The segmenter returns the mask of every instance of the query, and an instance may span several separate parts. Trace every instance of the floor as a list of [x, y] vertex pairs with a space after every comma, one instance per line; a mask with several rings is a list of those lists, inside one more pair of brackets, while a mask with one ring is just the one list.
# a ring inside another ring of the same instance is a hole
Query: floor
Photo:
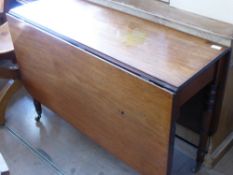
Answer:
[[[6, 114], [7, 121], [5, 126], [0, 128], [0, 150], [9, 166], [11, 175], [62, 175], [138, 175], [138, 173], [129, 167], [89, 139], [84, 135], [63, 120], [56, 114], [43, 106], [43, 115], [40, 123], [36, 123], [34, 119], [36, 113], [35, 113], [31, 98], [23, 88], [13, 97]], [[175, 160], [172, 175], [192, 175], [191, 169], [194, 165], [194, 160], [183, 153], [176, 144], [175, 148], [174, 158]], [[197, 175], [232, 175], [233, 155], [233, 147], [226, 156], [219, 162], [215, 168], [211, 170], [204, 168]], [[176, 143], [180, 142], [178, 139]]]

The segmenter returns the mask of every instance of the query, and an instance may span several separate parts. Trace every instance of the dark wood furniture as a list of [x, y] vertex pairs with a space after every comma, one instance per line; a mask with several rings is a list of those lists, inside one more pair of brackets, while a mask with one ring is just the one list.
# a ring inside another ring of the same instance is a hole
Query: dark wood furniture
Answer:
[[[5, 2], [1, 4], [2, 15], [1, 22], [6, 22], [1, 25], [0, 26], [0, 79], [5, 79], [6, 81], [2, 89], [0, 89], [0, 125], [3, 125], [5, 120], [5, 111], [7, 107], [9, 101], [14, 93], [18, 90], [20, 86], [20, 82], [18, 81], [19, 77], [19, 71], [17, 67], [15, 65], [15, 57], [13, 44], [11, 38], [9, 31], [8, 24], [5, 20], [5, 11], [6, 13]], [[5, 61], [8, 60], [12, 62], [12, 64], [8, 64], [4, 66], [3, 62]]]
[[[210, 41], [219, 43], [231, 48], [233, 52], [233, 24], [227, 23], [209, 18], [196, 14], [175, 8], [155, 0], [149, 0], [145, 1], [139, 0], [115, 0], [111, 1], [103, 0], [92, 0], [104, 6], [106, 6], [136, 16], [176, 29], [199, 37], [204, 38]], [[233, 66], [229, 66], [226, 70], [227, 72], [227, 76], [224, 89], [225, 89], [223, 96], [221, 112], [214, 121], [215, 123], [215, 130], [217, 131], [210, 135], [209, 140], [208, 153], [205, 160], [205, 165], [212, 168], [223, 156], [233, 144], [233, 110], [232, 106], [233, 100]], [[182, 122], [182, 125], [178, 124], [176, 129], [176, 134], [180, 136], [193, 145], [198, 145], [199, 135], [199, 128], [201, 124], [201, 116], [198, 111], [194, 111], [193, 109], [192, 116], [186, 117], [187, 116], [181, 117], [178, 123]], [[233, 54], [231, 58], [233, 64]], [[191, 126], [193, 122], [195, 125]], [[198, 114], [199, 116], [193, 115]]]
[[[202, 116], [201, 137], [197, 157], [197, 170], [203, 161], [206, 150], [207, 141], [213, 116], [218, 112], [219, 105], [216, 103], [222, 99], [221, 83], [224, 79], [225, 73], [224, 68], [229, 64], [229, 49], [222, 47], [215, 49], [214, 44], [202, 39], [129, 15], [80, 0], [58, 1], [55, 5], [53, 1], [39, 1], [11, 10], [8, 18], [23, 82], [30, 94], [38, 101], [47, 106], [62, 116], [69, 122], [91, 138], [144, 175], [161, 175], [170, 174], [172, 160], [175, 131], [175, 122], [179, 118], [181, 110], [186, 104], [191, 102], [202, 91], [206, 96], [201, 108]], [[70, 9], [65, 13], [59, 13], [64, 9]]]

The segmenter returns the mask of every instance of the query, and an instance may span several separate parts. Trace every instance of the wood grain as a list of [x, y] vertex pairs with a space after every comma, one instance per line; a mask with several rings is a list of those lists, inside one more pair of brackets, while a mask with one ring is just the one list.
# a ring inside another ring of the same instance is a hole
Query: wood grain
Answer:
[[[207, 41], [172, 29], [161, 25], [157, 24], [132, 16], [107, 8], [102, 7], [82, 0], [69, 0], [67, 1], [61, 1], [54, 3], [54, 1], [44, 2], [46, 1], [40, 1], [25, 5], [10, 12], [12, 14], [16, 14], [27, 21], [48, 29], [53, 32], [79, 43], [83, 47], [87, 50], [101, 54], [104, 58], [111, 57], [122, 63], [153, 77], [173, 86], [178, 87], [182, 85], [217, 57], [225, 48], [218, 50], [211, 49], [212, 44]], [[65, 9], [70, 9], [64, 13], [60, 13]]]
[[5, 121], [5, 112], [7, 108], [7, 106], [13, 95], [21, 86], [21, 82], [17, 80], [9, 80], [5, 85], [3, 89], [0, 90], [0, 125], [3, 125]]
[[8, 18], [17, 56], [17, 60], [21, 69], [22, 79], [27, 89], [31, 95], [62, 116], [69, 122], [93, 139], [98, 143], [113, 153], [143, 174], [148, 175], [154, 174], [163, 175], [167, 174], [167, 170], [170, 159], [169, 150], [172, 145], [169, 145], [172, 116], [173, 98], [172, 93], [158, 87], [106, 62], [105, 61], [48, 34], [43, 32], [12, 17]]
[[186, 84], [184, 87], [180, 88], [180, 91], [176, 94], [178, 94], [178, 102], [179, 106], [181, 106], [186, 102], [192, 98], [193, 96], [197, 95], [197, 93], [201, 90], [213, 80], [215, 71], [215, 64], [211, 65], [204, 71], [199, 75], [194, 78], [187, 83]]
[[[56, 2], [52, 1], [46, 2], [40, 1], [12, 10], [9, 16], [9, 21], [24, 84], [33, 97], [52, 109], [97, 142], [144, 174], [170, 174], [171, 161], [175, 118], [174, 113], [178, 113], [180, 106], [193, 96], [202, 88], [214, 79], [215, 64], [226, 48], [215, 49], [211, 48], [212, 44], [205, 40], [188, 35], [157, 24], [152, 23], [138, 18], [80, 0], [69, 0]], [[161, 88], [171, 86], [178, 89], [175, 100], [171, 91]], [[70, 10], [59, 16], [63, 8]], [[156, 86], [148, 82], [158, 79]], [[26, 22], [15, 19], [16, 16]]]
[[187, 11], [172, 7], [166, 4], [159, 2], [156, 0], [147, 0], [146, 2], [139, 0], [87, 0], [110, 8], [112, 8], [122, 12], [148, 20], [157, 23], [170, 27], [176, 30], [184, 32], [202, 38], [204, 38], [215, 43], [222, 44], [229, 47], [232, 39], [233, 33], [233, 25], [228, 23], [209, 18], [196, 14]]
[[[13, 44], [11, 38], [8, 26], [8, 23], [4, 23], [4, 24], [0, 26], [0, 60], [10, 60], [14, 61], [15, 58], [13, 50], [14, 50]], [[5, 111], [10, 100], [13, 94], [17, 91], [20, 86], [20, 83], [17, 81], [9, 80], [6, 84], [3, 89], [0, 90], [0, 125], [4, 124], [5, 120]], [[19, 79], [19, 70], [16, 68], [2, 68], [1, 66], [0, 71], [0, 78], [5, 79]]]

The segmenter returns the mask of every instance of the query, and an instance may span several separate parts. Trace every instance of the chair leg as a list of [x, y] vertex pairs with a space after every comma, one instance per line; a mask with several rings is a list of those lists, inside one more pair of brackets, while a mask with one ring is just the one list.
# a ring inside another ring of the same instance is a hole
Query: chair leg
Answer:
[[41, 118], [42, 112], [42, 107], [41, 103], [34, 98], [33, 101], [34, 105], [37, 115], [38, 116], [34, 119], [38, 122], [39, 122]]
[[4, 87], [0, 92], [0, 125], [4, 125], [5, 121], [5, 112], [8, 104], [10, 100], [16, 91], [20, 89], [21, 85], [22, 86], [20, 81], [14, 80], [9, 80]]

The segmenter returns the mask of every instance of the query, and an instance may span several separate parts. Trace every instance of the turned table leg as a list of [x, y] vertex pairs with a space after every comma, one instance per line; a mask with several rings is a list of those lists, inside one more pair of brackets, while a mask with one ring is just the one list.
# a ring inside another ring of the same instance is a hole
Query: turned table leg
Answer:
[[206, 108], [203, 114], [203, 116], [200, 131], [200, 137], [197, 154], [196, 162], [196, 166], [194, 170], [194, 172], [195, 172], [199, 171], [204, 161], [205, 156], [208, 151], [208, 144], [209, 138], [211, 131], [211, 125], [214, 119], [214, 116], [217, 110], [216, 109], [218, 108], [217, 103], [221, 98], [221, 94], [220, 96], [222, 89], [219, 87], [221, 87], [222, 79], [224, 79], [225, 74], [224, 70], [227, 62], [230, 60], [227, 56], [226, 59], [220, 59], [216, 66], [215, 75], [213, 80], [209, 86], [209, 90], [207, 99], [206, 104]]
[[194, 172], [198, 172], [200, 169], [204, 161], [205, 156], [208, 151], [206, 150], [209, 148], [207, 148], [209, 136], [209, 132], [210, 130], [213, 113], [215, 105], [216, 99], [217, 86], [214, 84], [212, 85], [211, 85], [208, 97], [207, 104], [207, 108], [203, 115], [202, 123], [201, 126], [200, 137], [197, 154], [196, 162], [196, 166], [194, 170]]
[[37, 113], [37, 117], [34, 119], [38, 122], [39, 122], [41, 118], [42, 112], [42, 107], [41, 103], [34, 98], [33, 101], [35, 109]]

